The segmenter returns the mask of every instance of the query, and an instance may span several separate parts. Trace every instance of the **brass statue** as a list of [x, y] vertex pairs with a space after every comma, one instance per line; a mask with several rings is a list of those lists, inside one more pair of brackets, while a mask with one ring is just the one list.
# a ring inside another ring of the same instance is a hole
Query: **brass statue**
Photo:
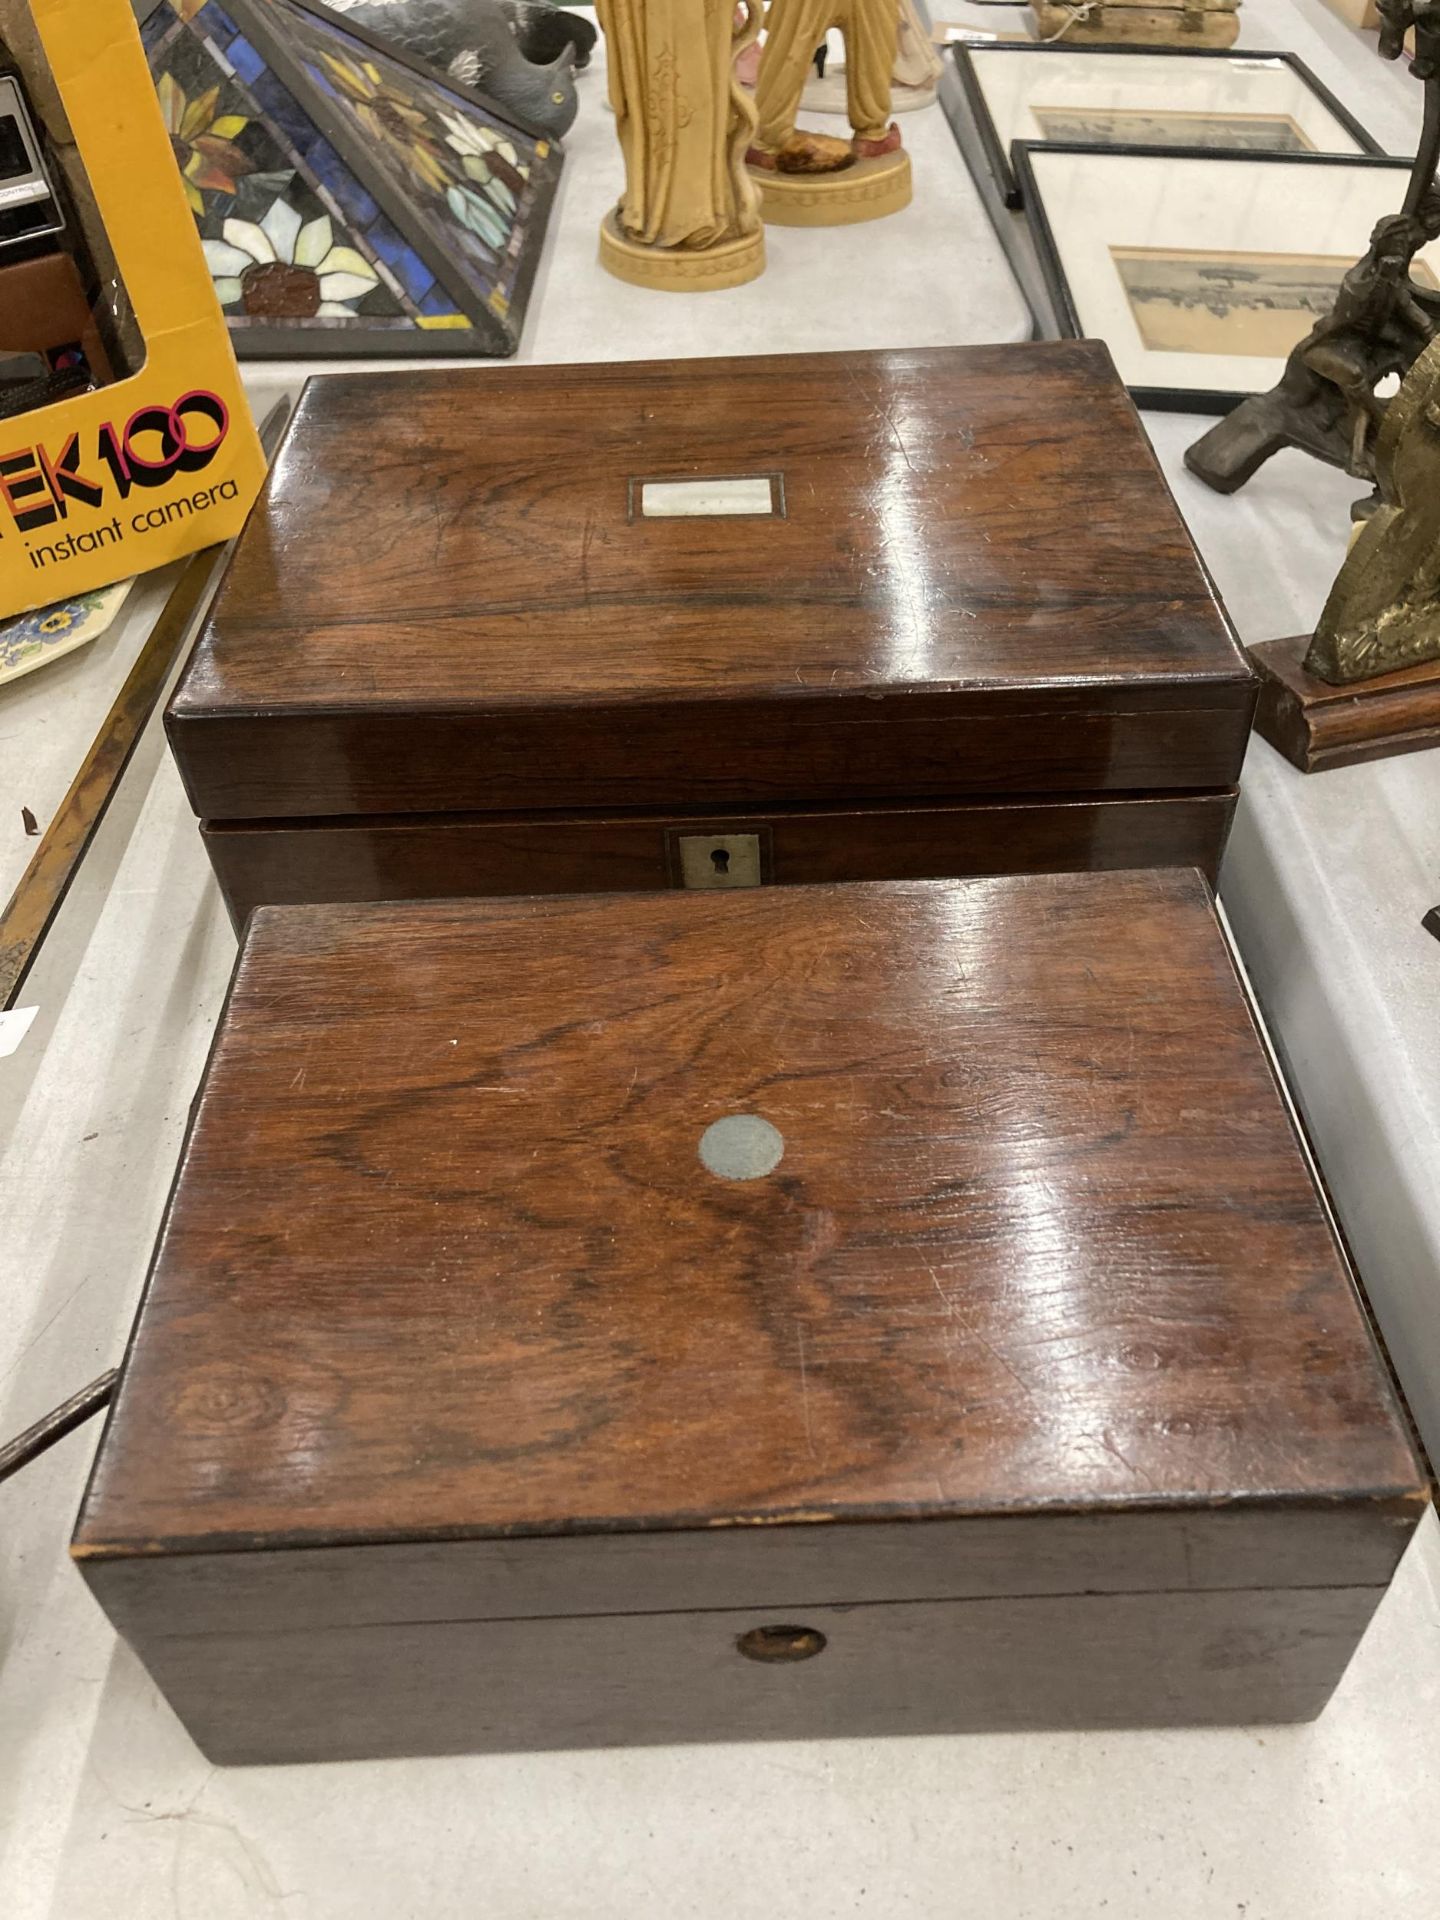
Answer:
[[1345, 274], [1332, 309], [1292, 351], [1279, 384], [1267, 394], [1252, 396], [1186, 451], [1186, 465], [1217, 492], [1234, 492], [1283, 446], [1293, 445], [1360, 478], [1375, 479], [1374, 444], [1386, 407], [1375, 388], [1389, 375], [1404, 374], [1440, 329], [1440, 295], [1417, 285], [1409, 275], [1416, 251], [1440, 236], [1440, 192], [1431, 189], [1414, 212], [1388, 216], [1376, 225], [1367, 254]]
[[1359, 532], [1337, 578], [1304, 661], [1306, 671], [1332, 684], [1346, 684], [1440, 658], [1440, 343], [1426, 347], [1388, 407], [1374, 448], [1379, 503]]
[[1440, 0], [1377, 0], [1377, 11], [1380, 15], [1379, 48], [1382, 58], [1396, 61], [1405, 50], [1405, 38], [1413, 28], [1416, 41], [1416, 50], [1411, 66], [1412, 75], [1423, 82], [1434, 78], [1440, 71]]
[[601, 263], [619, 278], [644, 286], [688, 292], [739, 285], [761, 274], [766, 260], [758, 197], [744, 160], [756, 126], [755, 105], [735, 79], [735, 57], [756, 40], [761, 26], [757, 0], [671, 0], [596, 0], [607, 44], [610, 96], [625, 165], [625, 192], [601, 227]]
[[[1440, 237], [1440, 192], [1434, 179], [1440, 159], [1440, 0], [1379, 0], [1383, 23], [1379, 50], [1388, 58], [1397, 58], [1412, 27], [1417, 37], [1412, 71], [1425, 85], [1425, 125], [1402, 212], [1378, 222], [1367, 253], [1345, 276], [1332, 309], [1291, 352], [1281, 381], [1268, 393], [1250, 397], [1186, 451], [1186, 465], [1204, 482], [1223, 494], [1237, 490], [1280, 448], [1291, 445], [1365, 480], [1376, 479], [1376, 440], [1388, 406], [1376, 389], [1389, 378], [1406, 374], [1440, 329], [1440, 293], [1417, 284], [1410, 272], [1417, 251]], [[1374, 500], [1362, 504], [1361, 514], [1372, 510]]]
[[[770, 0], [755, 95], [758, 123], [746, 158], [762, 192], [765, 219], [786, 224], [825, 226], [875, 218], [901, 209], [911, 198], [910, 166], [897, 123], [892, 118], [892, 83], [899, 50], [901, 0]], [[831, 28], [838, 28], [845, 40], [846, 110], [853, 134], [849, 142], [798, 128], [796, 123], [815, 52]]]

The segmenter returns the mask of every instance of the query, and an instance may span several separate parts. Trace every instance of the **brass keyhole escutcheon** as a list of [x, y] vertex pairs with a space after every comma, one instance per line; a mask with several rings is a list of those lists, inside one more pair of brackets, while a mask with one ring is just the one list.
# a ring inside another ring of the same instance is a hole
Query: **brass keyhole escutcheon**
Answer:
[[718, 826], [714, 831], [692, 833], [666, 829], [667, 862], [673, 882], [689, 889], [732, 889], [759, 886], [767, 879], [769, 863], [769, 828], [749, 833], [732, 833]]
[[749, 1659], [765, 1663], [781, 1663], [807, 1660], [821, 1653], [827, 1644], [826, 1636], [818, 1630], [792, 1624], [777, 1624], [754, 1628], [738, 1637], [736, 1644], [739, 1652]]

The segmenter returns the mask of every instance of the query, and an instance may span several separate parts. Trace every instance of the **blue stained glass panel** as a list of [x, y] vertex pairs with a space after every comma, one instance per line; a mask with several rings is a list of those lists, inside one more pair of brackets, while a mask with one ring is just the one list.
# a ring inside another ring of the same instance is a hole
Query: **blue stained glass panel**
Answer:
[[240, 77], [247, 81], [253, 81], [267, 70], [264, 60], [249, 42], [242, 37], [236, 37], [226, 50], [228, 58]]
[[327, 142], [311, 150], [308, 157], [316, 175], [330, 190], [352, 220], [362, 227], [369, 227], [381, 219], [379, 207], [351, 171], [345, 166]]
[[434, 274], [412, 248], [401, 242], [382, 241], [376, 237], [376, 251], [398, 275], [413, 299], [421, 301], [434, 284]]
[[216, 0], [211, 0], [207, 13], [206, 27], [208, 32], [214, 36], [225, 36], [227, 41], [239, 36], [240, 30], [228, 13]]

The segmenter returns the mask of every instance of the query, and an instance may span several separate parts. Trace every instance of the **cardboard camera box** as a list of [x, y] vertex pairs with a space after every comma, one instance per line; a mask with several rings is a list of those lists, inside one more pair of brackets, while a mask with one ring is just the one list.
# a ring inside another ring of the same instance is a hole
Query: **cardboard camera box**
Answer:
[[242, 524], [264, 476], [263, 458], [158, 105], [129, 0], [0, 0], [0, 618], [93, 590], [232, 536]]

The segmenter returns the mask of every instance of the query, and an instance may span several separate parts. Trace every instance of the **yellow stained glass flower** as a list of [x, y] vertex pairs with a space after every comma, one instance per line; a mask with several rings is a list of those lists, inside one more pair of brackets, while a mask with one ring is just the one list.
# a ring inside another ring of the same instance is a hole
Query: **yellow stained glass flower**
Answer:
[[373, 62], [345, 58], [326, 51], [321, 57], [334, 83], [351, 104], [354, 115], [368, 133], [397, 158], [413, 177], [435, 192], [442, 193], [452, 177], [442, 152], [432, 135], [427, 114], [410, 97], [387, 81]]
[[197, 216], [204, 211], [203, 192], [208, 189], [235, 196], [238, 181], [255, 170], [254, 164], [233, 141], [250, 124], [244, 115], [216, 113], [221, 93], [218, 83], [192, 100], [168, 71], [157, 81], [157, 92], [166, 129], [182, 175], [188, 201]]

